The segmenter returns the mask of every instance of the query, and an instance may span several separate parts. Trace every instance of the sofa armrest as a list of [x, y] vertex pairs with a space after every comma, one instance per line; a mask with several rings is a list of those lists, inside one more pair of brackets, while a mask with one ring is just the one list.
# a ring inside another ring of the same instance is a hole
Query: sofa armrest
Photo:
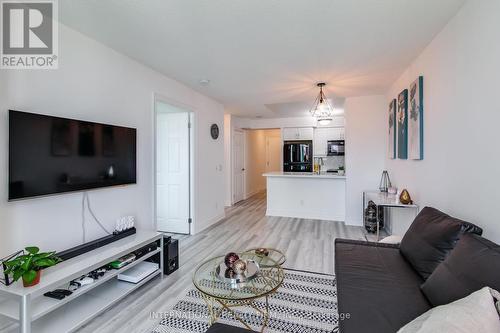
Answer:
[[393, 248], [399, 248], [399, 244], [382, 243], [366, 241], [349, 239], [336, 238], [335, 240], [335, 244], [348, 244], [366, 246], [376, 247]]

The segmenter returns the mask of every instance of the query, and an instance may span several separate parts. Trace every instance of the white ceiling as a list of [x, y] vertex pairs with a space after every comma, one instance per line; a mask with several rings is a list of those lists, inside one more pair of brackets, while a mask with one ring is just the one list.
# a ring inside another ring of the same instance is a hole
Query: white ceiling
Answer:
[[[339, 106], [345, 97], [384, 93], [389, 86], [456, 13], [466, 0], [216, 0], [59, 0], [61, 22], [219, 101], [224, 104], [229, 112], [240, 115], [269, 117], [294, 116], [307, 112], [318, 92], [315, 83], [319, 81], [327, 81], [326, 94]], [[207, 87], [199, 84], [200, 79], [209, 79], [210, 83]]]

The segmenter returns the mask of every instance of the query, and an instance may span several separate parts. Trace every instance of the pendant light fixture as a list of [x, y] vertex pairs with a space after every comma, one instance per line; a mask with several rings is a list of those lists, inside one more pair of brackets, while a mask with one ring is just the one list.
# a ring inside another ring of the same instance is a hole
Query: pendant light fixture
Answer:
[[311, 115], [317, 119], [320, 125], [328, 125], [333, 119], [334, 111], [332, 105], [330, 104], [323, 91], [323, 87], [327, 84], [323, 82], [316, 83], [320, 90], [319, 94], [315, 100], [312, 108], [310, 111]]

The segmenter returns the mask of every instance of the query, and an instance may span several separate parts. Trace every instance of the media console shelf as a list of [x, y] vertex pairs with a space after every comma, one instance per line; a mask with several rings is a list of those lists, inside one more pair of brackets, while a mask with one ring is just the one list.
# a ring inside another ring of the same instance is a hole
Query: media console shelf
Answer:
[[[0, 285], [0, 316], [6, 317], [19, 323], [19, 332], [26, 333], [34, 332], [38, 333], [69, 332], [74, 331], [135, 290], [152, 279], [159, 276], [163, 277], [163, 238], [161, 234], [153, 231], [144, 231], [138, 230], [136, 234], [63, 262], [42, 272], [41, 282], [34, 287], [24, 288], [20, 281], [10, 286]], [[159, 240], [161, 245], [158, 249], [117, 270], [110, 270], [92, 284], [83, 286], [64, 299], [58, 300], [43, 296], [44, 293], [57, 289], [66, 289], [70, 281], [82, 276], [146, 245]], [[117, 280], [117, 275], [158, 253], [160, 254], [160, 265], [159, 269], [137, 284]]]

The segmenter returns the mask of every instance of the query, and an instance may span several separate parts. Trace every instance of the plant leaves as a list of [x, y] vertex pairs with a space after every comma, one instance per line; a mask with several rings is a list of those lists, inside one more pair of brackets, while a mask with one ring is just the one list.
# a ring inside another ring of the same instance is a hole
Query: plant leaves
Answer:
[[28, 271], [22, 275], [24, 281], [29, 284], [33, 282], [35, 279], [37, 275], [37, 272], [34, 270], [30, 270]]
[[56, 263], [56, 261], [50, 258], [42, 258], [44, 259], [40, 259], [34, 262], [34, 266], [36, 266], [42, 268], [50, 267], [55, 265]]
[[27, 271], [31, 269], [32, 269], [32, 259], [31, 257], [26, 260], [26, 261], [21, 264], [21, 268], [25, 271]]
[[25, 249], [28, 253], [33, 254], [33, 255], [38, 253], [39, 252], [39, 248], [37, 247], [31, 246], [33, 247], [26, 247]]
[[16, 270], [18, 271], [14, 271], [13, 276], [13, 280], [15, 281], [19, 280], [19, 279], [23, 274], [24, 272], [20, 270]]

